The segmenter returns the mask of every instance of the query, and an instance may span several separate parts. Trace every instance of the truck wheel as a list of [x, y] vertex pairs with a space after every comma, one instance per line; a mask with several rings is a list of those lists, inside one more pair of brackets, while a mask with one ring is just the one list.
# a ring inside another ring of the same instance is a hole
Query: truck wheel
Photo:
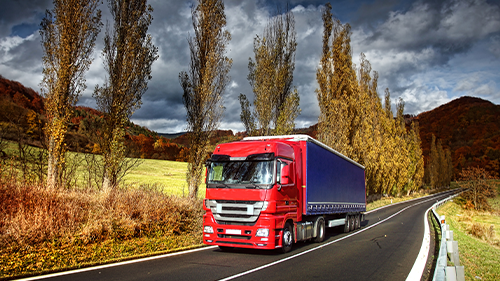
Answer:
[[323, 218], [321, 216], [317, 221], [317, 228], [316, 230], [317, 236], [314, 241], [314, 242], [319, 243], [323, 242], [325, 237], [325, 222]]
[[344, 229], [344, 233], [348, 233], [349, 232], [351, 227], [350, 226], [350, 217], [351, 216], [347, 215], [345, 221]]
[[355, 225], [354, 229], [359, 229], [360, 227], [360, 216], [362, 215], [358, 214], [355, 216]]
[[293, 242], [293, 231], [291, 225], [287, 222], [285, 225], [285, 226], [282, 233], [282, 252], [285, 253], [289, 252], [292, 248]]
[[349, 225], [350, 223], [349, 231], [353, 231], [355, 228], [355, 215], [351, 215], [350, 217], [349, 215]]

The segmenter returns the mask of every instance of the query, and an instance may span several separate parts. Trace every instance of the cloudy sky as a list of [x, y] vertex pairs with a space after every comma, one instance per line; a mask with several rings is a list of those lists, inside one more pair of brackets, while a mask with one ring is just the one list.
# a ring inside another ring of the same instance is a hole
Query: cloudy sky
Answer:
[[[385, 88], [389, 88], [394, 102], [399, 96], [406, 102], [405, 113], [416, 114], [429, 110], [461, 96], [476, 96], [500, 105], [500, 0], [425, 0], [421, 1], [401, 0], [339, 0], [331, 1], [334, 15], [344, 23], [349, 23], [352, 27], [353, 63], [359, 64], [359, 53], [364, 53], [374, 69], [379, 72], [379, 94], [383, 95]], [[186, 127], [186, 114], [182, 101], [182, 89], [178, 80], [179, 72], [188, 68], [189, 56], [187, 38], [192, 32], [190, 6], [197, 1], [151, 0], [154, 11], [150, 33], [159, 49], [159, 59], [154, 63], [149, 88], [143, 97], [143, 106], [132, 116], [132, 121], [155, 131], [165, 133], [183, 132]], [[3, 0], [0, 12], [0, 75], [8, 79], [15, 80], [39, 92], [42, 75], [40, 36], [38, 30], [46, 9], [52, 9], [52, 0]], [[237, 97], [242, 92], [253, 100], [253, 94], [246, 78], [248, 74], [248, 59], [253, 56], [253, 38], [262, 33], [269, 18], [283, 1], [226, 0], [227, 29], [232, 35], [227, 55], [234, 60], [230, 74], [231, 80], [224, 97], [225, 113], [220, 129], [244, 130], [239, 118], [240, 108]], [[317, 86], [315, 75], [321, 51], [322, 31], [321, 9], [327, 1], [307, 0], [289, 0], [295, 17], [297, 37], [296, 66], [294, 74], [294, 85], [299, 89], [302, 114], [296, 119], [296, 127], [307, 127], [316, 123], [319, 113], [315, 91]], [[104, 31], [102, 29], [94, 55], [95, 59], [86, 77], [88, 90], [80, 97], [79, 105], [95, 107], [92, 92], [96, 84], [103, 84], [105, 75], [101, 55]], [[111, 20], [107, 6], [102, 4], [103, 21]]]

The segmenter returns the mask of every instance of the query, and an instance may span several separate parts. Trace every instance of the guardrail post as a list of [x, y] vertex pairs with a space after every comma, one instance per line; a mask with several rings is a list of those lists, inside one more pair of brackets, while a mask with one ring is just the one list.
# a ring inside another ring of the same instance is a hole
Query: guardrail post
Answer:
[[447, 251], [450, 255], [450, 259], [454, 264], [456, 266], [460, 266], [459, 254], [458, 249], [458, 242], [456, 241], [447, 241]]
[[453, 231], [451, 230], [446, 230], [446, 236], [445, 236], [447, 241], [453, 241]]
[[464, 272], [464, 266], [456, 266], [455, 269], [456, 273], [456, 277], [457, 281], [465, 281]]
[[[446, 223], [444, 215], [439, 215], [436, 211], [437, 207], [458, 195], [458, 194], [452, 196], [440, 201], [433, 205], [432, 209], [434, 216], [439, 222], [441, 229], [441, 239], [440, 248], [434, 273], [433, 280], [437, 281], [452, 280], [464, 281], [464, 267], [458, 265], [460, 264], [458, 252], [458, 242], [453, 240], [453, 231], [449, 231], [450, 227]], [[447, 265], [448, 258], [447, 251], [451, 251], [450, 261], [451, 259], [455, 266], [449, 267]], [[448, 242], [452, 245], [447, 246]]]
[[456, 276], [456, 272], [455, 267], [449, 266], [448, 265], [445, 269], [446, 275], [446, 281], [457, 281]]

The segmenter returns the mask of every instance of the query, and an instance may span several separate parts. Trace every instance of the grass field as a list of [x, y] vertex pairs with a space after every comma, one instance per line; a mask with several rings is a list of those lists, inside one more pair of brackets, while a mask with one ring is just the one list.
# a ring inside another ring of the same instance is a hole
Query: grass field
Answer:
[[[189, 193], [186, 181], [187, 163], [181, 162], [163, 160], [143, 159], [140, 165], [132, 169], [124, 178], [124, 184], [133, 186], [144, 185], [156, 185], [160, 187], [168, 194], [186, 197]], [[205, 196], [205, 184], [202, 184], [198, 192], [198, 197], [201, 198]]]
[[[149, 159], [139, 159], [139, 164], [131, 169], [124, 177], [121, 186], [133, 187], [137, 188], [143, 186], [153, 186], [162, 190], [167, 194], [185, 197], [189, 193], [186, 181], [187, 163], [174, 161]], [[69, 166], [74, 162], [78, 162], [75, 176], [76, 184], [81, 187], [86, 185], [85, 177], [87, 172], [88, 173], [85, 160], [85, 154], [82, 153], [68, 152]], [[17, 144], [13, 142], [6, 142], [6, 147], [4, 150], [10, 158], [17, 154]], [[203, 182], [198, 189], [198, 198], [203, 198], [205, 195], [205, 185]], [[97, 155], [95, 156], [98, 160], [101, 157]], [[37, 147], [32, 149], [38, 150]]]
[[466, 280], [500, 280], [500, 208], [500, 195], [494, 199], [490, 199], [490, 203], [494, 210], [490, 212], [464, 210], [456, 201], [447, 203], [436, 211], [441, 215], [445, 215], [448, 224], [453, 232], [454, 240], [458, 241], [461, 266], [464, 266]]

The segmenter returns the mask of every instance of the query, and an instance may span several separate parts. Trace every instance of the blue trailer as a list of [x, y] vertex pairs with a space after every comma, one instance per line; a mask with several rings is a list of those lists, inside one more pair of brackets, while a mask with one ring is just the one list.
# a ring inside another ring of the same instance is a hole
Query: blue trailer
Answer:
[[313, 215], [356, 212], [362, 212], [366, 211], [365, 181], [364, 178], [364, 167], [323, 144], [309, 137], [306, 146], [306, 197], [306, 215]]

